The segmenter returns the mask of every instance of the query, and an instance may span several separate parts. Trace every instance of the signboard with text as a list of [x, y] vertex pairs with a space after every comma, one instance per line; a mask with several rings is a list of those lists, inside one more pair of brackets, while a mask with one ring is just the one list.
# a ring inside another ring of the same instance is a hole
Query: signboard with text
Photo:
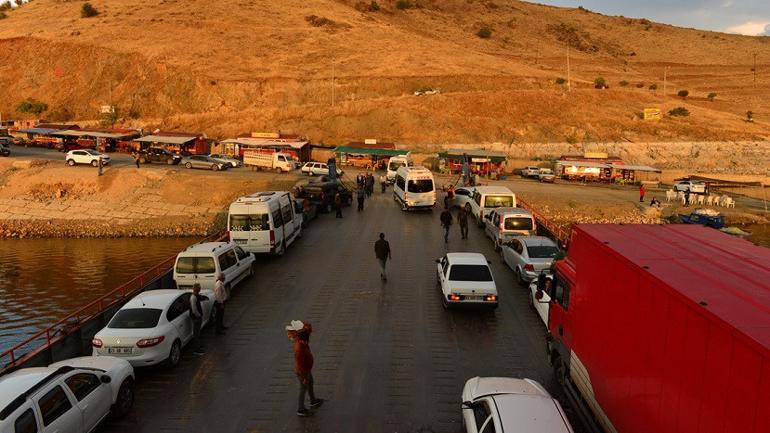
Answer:
[[662, 115], [661, 110], [660, 108], [645, 108], [643, 112], [643, 116], [644, 120], [657, 120], [661, 119]]

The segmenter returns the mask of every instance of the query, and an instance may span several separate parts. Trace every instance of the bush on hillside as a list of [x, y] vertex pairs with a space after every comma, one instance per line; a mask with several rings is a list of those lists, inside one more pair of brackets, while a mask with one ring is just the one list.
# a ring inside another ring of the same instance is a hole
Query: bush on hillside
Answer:
[[81, 17], [84, 18], [94, 17], [98, 15], [99, 13], [95, 7], [94, 7], [89, 3], [85, 3], [82, 5], [81, 12]]
[[625, 80], [621, 80], [619, 83], [619, 84], [621, 87], [625, 87], [628, 86], [629, 82]]
[[597, 77], [596, 79], [595, 77], [594, 84], [595, 88], [599, 89], [603, 89], [607, 87], [606, 82], [606, 80], [602, 77]]
[[73, 120], [75, 116], [69, 108], [65, 106], [60, 107], [56, 108], [51, 111], [46, 115], [47, 119], [58, 122], [65, 122]]
[[8, 17], [7, 16], [4, 12], [0, 12], [0, 19], [4, 19]]
[[410, 9], [413, 7], [412, 3], [408, 0], [397, 0], [396, 3], [396, 8], [400, 10]]
[[379, 4], [375, 1], [371, 1], [371, 2], [368, 9], [371, 12], [375, 12], [380, 10], [380, 8]]
[[673, 117], [678, 117], [676, 116], [685, 117], [690, 115], [689, 110], [688, 110], [684, 107], [677, 107], [671, 110], [670, 110], [668, 114]]
[[654, 91], [656, 91], [658, 88], [657, 84], [652, 84], [649, 86], [649, 90]]
[[747, 111], [746, 116], [746, 121], [749, 122], [753, 122], [753, 112], [751, 111]]
[[332, 26], [336, 23], [334, 21], [324, 17], [320, 17], [315, 15], [310, 15], [305, 17], [305, 20], [311, 25], [315, 27], [328, 26]]
[[479, 37], [483, 39], [487, 39], [491, 38], [492, 32], [492, 30], [488, 27], [481, 27], [476, 34]]
[[10, 1], [8, 0], [4, 0], [6, 1], [0, 1], [0, 11], [4, 11], [11, 10], [12, 7]]
[[683, 98], [687, 98], [689, 95], [689, 91], [687, 90], [679, 90], [677, 94], [679, 97]]
[[48, 110], [48, 105], [45, 103], [32, 98], [27, 98], [27, 99], [19, 103], [16, 108], [16, 111], [20, 113], [39, 115]]
[[707, 97], [709, 100], [709, 101], [713, 102], [717, 95], [718, 94], [714, 92], [710, 92]]
[[641, 89], [642, 88], [646, 85], [642, 82], [639, 83], [638, 84], [637, 82], [636, 87]]
[[565, 84], [566, 83], [566, 79], [560, 77], [555, 80], [556, 84], [561, 85]]

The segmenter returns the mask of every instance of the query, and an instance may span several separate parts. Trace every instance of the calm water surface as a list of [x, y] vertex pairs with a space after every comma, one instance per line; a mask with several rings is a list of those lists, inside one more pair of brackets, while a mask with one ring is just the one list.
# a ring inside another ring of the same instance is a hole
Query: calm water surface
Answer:
[[0, 240], [0, 352], [51, 324], [74, 310], [127, 281], [195, 242], [197, 238], [164, 238], [160, 239], [66, 239]]

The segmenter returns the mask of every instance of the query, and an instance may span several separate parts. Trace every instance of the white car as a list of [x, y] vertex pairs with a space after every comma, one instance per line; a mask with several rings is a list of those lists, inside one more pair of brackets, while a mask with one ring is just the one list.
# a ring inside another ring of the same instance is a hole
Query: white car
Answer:
[[541, 272], [549, 273], [553, 262], [559, 252], [559, 248], [557, 244], [549, 238], [541, 236], [521, 236], [510, 240], [501, 246], [501, 256], [503, 260], [514, 272], [518, 282], [522, 285], [537, 278]]
[[[304, 164], [301, 169], [301, 172], [310, 176], [329, 176], [329, 169], [327, 163], [315, 162], [310, 161]], [[337, 177], [341, 176], [344, 172], [337, 167]]]
[[552, 169], [546, 168], [541, 168], [537, 176], [540, 182], [549, 183], [553, 183], [555, 180], [555, 175]]
[[540, 168], [536, 166], [527, 166], [527, 167], [521, 170], [521, 176], [527, 178], [533, 177], [537, 177], [538, 176], [540, 172]]
[[470, 201], [472, 200], [474, 189], [473, 187], [460, 187], [455, 189], [454, 197], [448, 200], [447, 204], [450, 209], [454, 207], [462, 208], [466, 208], [466, 205], [470, 206]]
[[445, 309], [452, 305], [473, 305], [497, 308], [498, 304], [498, 291], [488, 262], [483, 254], [475, 253], [449, 253], [442, 258], [436, 260], [437, 266], [437, 280], [442, 293], [442, 303]]
[[100, 157], [104, 165], [108, 165], [110, 161], [110, 157], [107, 155], [92, 149], [79, 149], [69, 151], [65, 156], [66, 163], [70, 166], [74, 166], [77, 164], [89, 164], [95, 167], [98, 167]]
[[243, 162], [241, 160], [222, 154], [210, 154], [209, 157], [217, 160], [225, 164], [228, 164], [230, 167], [235, 168], [242, 166]]
[[704, 194], [706, 191], [706, 183], [701, 181], [678, 181], [673, 186], [674, 191], [681, 191], [683, 192], [689, 189], [690, 192], [693, 193]]
[[[115, 314], [106, 327], [99, 331], [92, 340], [93, 356], [115, 356], [126, 360], [136, 367], [154, 365], [164, 362], [173, 367], [180, 362], [183, 347], [193, 338], [193, 325], [190, 316], [190, 291], [186, 290], [163, 289], [146, 291], [138, 295], [127, 303]], [[202, 291], [203, 327], [213, 319], [213, 291]]]
[[46, 367], [37, 367], [22, 369], [0, 377], [0, 433], [44, 432], [73, 433], [93, 432], [108, 415], [118, 418], [129, 414], [134, 402], [134, 371], [130, 364], [124, 360], [112, 357], [81, 357], [58, 362]]
[[522, 379], [491, 377], [487, 378], [475, 377], [467, 380], [462, 393], [462, 406], [463, 422], [468, 433], [516, 432], [539, 433], [574, 433], [567, 417], [559, 403], [537, 382], [531, 379]]
[[[540, 300], [537, 295], [538, 289], [538, 280], [536, 279], [529, 284], [529, 302], [531, 307], [534, 308], [547, 328], [548, 326], [548, 321], [550, 297], [548, 294], [548, 287], [543, 289]], [[548, 285], [553, 284], [553, 277], [549, 275], [545, 277]]]

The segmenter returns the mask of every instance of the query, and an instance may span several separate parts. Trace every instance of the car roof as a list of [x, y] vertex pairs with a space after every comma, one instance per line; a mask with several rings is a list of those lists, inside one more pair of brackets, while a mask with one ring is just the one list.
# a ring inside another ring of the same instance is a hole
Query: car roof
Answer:
[[142, 292], [125, 304], [121, 309], [140, 308], [145, 308], [164, 309], [180, 295], [188, 291], [173, 289], [161, 289], [159, 290], [150, 290]]
[[0, 377], [0, 410], [4, 409], [21, 394], [27, 391], [51, 374], [57, 370], [55, 368], [41, 367], [36, 367], [18, 370]]
[[446, 255], [448, 259], [451, 264], [476, 264], [488, 266], [487, 258], [481, 253], [476, 253], [458, 252], [456, 253], [449, 253]]
[[551, 239], [547, 237], [543, 236], [524, 236], [516, 238], [527, 246], [553, 246], [557, 247], [557, 244]]
[[514, 194], [509, 188], [501, 186], [479, 186], [474, 189], [482, 194], [501, 193], [505, 193]]
[[493, 399], [497, 407], [503, 431], [519, 431], [535, 433], [539, 432], [548, 433], [569, 432], [573, 431], [553, 398], [540, 395], [506, 394], [494, 396]]
[[219, 251], [226, 249], [227, 246], [232, 245], [228, 242], [205, 242], [192, 245], [179, 254], [179, 256], [183, 256], [187, 253], [206, 253], [207, 256], [211, 253]]
[[532, 216], [530, 212], [525, 209], [521, 208], [507, 207], [502, 207], [496, 208], [493, 211], [499, 214], [512, 215], [510, 214]]

